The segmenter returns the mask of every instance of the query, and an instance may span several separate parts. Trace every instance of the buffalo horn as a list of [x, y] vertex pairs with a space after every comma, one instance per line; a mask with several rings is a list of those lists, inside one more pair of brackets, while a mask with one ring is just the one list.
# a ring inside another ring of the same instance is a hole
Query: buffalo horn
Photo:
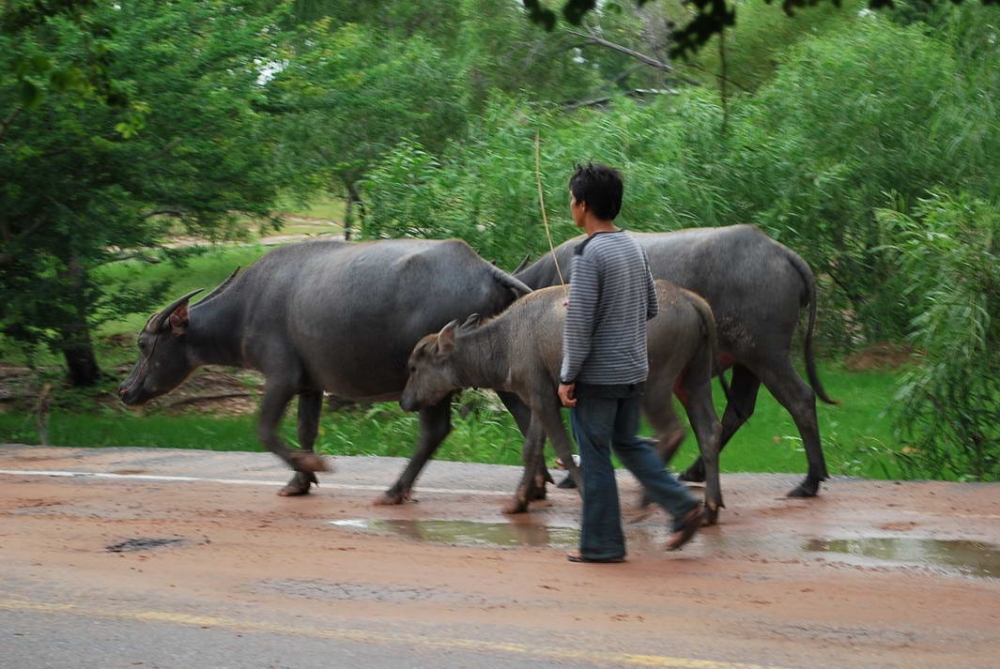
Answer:
[[224, 282], [220, 284], [201, 300], [200, 303], [206, 302], [222, 293], [232, 282], [241, 268], [237, 267]]
[[518, 279], [498, 269], [494, 268], [495, 274], [498, 280], [506, 287], [515, 293], [519, 297], [529, 294], [533, 292], [531, 288]]
[[154, 315], [150, 318], [145, 327], [145, 331], [152, 334], [156, 334], [162, 326], [166, 318], [176, 309], [183, 304], [186, 304], [190, 298], [204, 290], [205, 289], [201, 288], [193, 291], [176, 300], [167, 307]]

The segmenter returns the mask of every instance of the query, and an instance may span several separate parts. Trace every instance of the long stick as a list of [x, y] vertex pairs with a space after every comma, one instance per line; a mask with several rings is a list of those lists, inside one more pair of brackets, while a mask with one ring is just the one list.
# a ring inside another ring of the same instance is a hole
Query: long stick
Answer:
[[536, 180], [543, 223], [551, 253], [554, 261], [561, 285], [565, 286], [565, 281], [562, 274], [556, 254], [547, 217], [542, 184], [540, 173], [540, 133], [536, 130], [535, 147], [535, 162]]

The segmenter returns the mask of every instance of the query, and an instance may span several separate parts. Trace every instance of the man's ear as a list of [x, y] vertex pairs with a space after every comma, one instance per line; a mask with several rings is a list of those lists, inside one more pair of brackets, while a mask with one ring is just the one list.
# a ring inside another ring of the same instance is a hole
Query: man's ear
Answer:
[[189, 322], [188, 308], [186, 304], [181, 304], [172, 312], [168, 318], [172, 334], [177, 335], [182, 335], [186, 333]]
[[439, 354], [450, 355], [454, 348], [455, 332], [459, 325], [458, 320], [454, 320], [449, 323], [438, 333], [437, 342], [437, 349]]

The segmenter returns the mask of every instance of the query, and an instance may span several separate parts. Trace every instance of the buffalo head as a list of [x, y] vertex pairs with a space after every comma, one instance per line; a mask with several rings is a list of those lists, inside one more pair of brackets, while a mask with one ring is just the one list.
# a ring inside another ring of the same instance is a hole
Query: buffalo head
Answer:
[[129, 406], [141, 405], [179, 386], [197, 366], [190, 353], [186, 340], [188, 325], [188, 300], [202, 290], [198, 289], [180, 298], [150, 318], [137, 339], [140, 355], [129, 376], [118, 386], [118, 393], [123, 403]]
[[408, 362], [408, 379], [400, 400], [400, 406], [407, 411], [413, 411], [438, 404], [463, 387], [459, 383], [452, 361], [455, 345], [455, 333], [460, 323], [456, 320], [447, 324], [439, 333], [428, 335], [421, 339], [414, 348]]

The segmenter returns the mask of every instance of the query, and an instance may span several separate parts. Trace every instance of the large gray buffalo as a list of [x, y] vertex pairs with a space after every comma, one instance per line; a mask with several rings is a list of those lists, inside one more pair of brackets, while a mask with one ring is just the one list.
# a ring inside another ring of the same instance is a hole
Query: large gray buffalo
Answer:
[[[532, 412], [523, 450], [525, 473], [512, 502], [504, 510], [510, 513], [522, 512], [544, 487], [542, 451], [546, 435], [575, 477], [571, 445], [560, 418], [560, 401], [557, 395], [568, 289], [552, 286], [521, 299], [500, 315], [480, 325], [475, 316], [461, 326], [455, 320], [436, 334], [428, 335], [416, 345], [408, 363], [410, 377], [399, 404], [407, 411], [437, 405], [462, 388], [481, 387], [516, 393]], [[642, 403], [644, 414], [663, 442], [677, 426], [671, 403], [672, 392], [682, 395], [707, 468], [705, 515], [708, 523], [714, 523], [722, 503], [717, 454], [721, 427], [712, 401], [711, 381], [716, 351], [716, 328], [710, 308], [703, 298], [665, 281], [655, 281], [659, 314], [648, 322], [649, 374]]]
[[[818, 493], [820, 482], [828, 478], [817, 422], [815, 396], [832, 405], [818, 378], [812, 346], [816, 312], [816, 286], [811, 270], [803, 258], [750, 225], [715, 228], [698, 228], [662, 233], [633, 233], [647, 253], [654, 278], [669, 280], [706, 298], [717, 321], [721, 353], [720, 370], [732, 366], [731, 394], [722, 421], [721, 449], [752, 414], [761, 382], [791, 415], [801, 435], [808, 462], [808, 475], [789, 495], [795, 497], [812, 497]], [[569, 240], [555, 249], [556, 264], [551, 253], [515, 275], [535, 290], [560, 283], [560, 269], [564, 280], [570, 281], [572, 256], [577, 245], [584, 240], [583, 236]], [[790, 356], [801, 307], [808, 307], [808, 320], [804, 337], [805, 362], [809, 385], [795, 371]], [[701, 457], [680, 478], [692, 481], [704, 481], [705, 469]]]
[[[151, 317], [138, 337], [140, 356], [129, 377], [118, 386], [123, 403], [138, 406], [179, 386], [196, 367], [211, 364], [256, 369], [266, 377], [258, 430], [261, 442], [297, 472], [280, 495], [304, 495], [316, 481], [315, 472], [327, 469], [324, 460], [313, 453], [324, 391], [343, 401], [398, 401], [407, 381], [407, 358], [420, 338], [472, 313], [495, 315], [531, 289], [483, 259], [464, 241], [388, 240], [363, 243], [319, 241], [284, 246], [268, 253], [241, 274], [235, 274], [200, 301], [188, 307], [189, 300], [200, 290], [182, 297]], [[421, 410], [419, 441], [413, 458], [396, 483], [385, 494], [383, 502], [398, 503], [408, 498], [417, 475], [450, 430], [450, 396]], [[289, 402], [298, 394], [298, 438], [302, 450], [291, 450], [278, 434], [278, 426]], [[527, 413], [522, 404], [523, 426], [527, 426]]]

